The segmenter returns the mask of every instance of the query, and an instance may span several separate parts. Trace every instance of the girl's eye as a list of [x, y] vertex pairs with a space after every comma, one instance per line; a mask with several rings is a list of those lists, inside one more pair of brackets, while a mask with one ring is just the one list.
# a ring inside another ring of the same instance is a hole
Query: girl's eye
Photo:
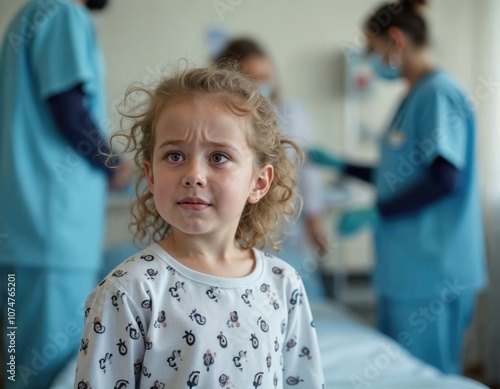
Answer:
[[223, 154], [217, 153], [212, 156], [212, 161], [216, 163], [222, 163], [228, 160], [228, 157]]
[[177, 152], [173, 152], [166, 155], [165, 158], [166, 159], [170, 162], [179, 162], [183, 159], [182, 154], [181, 154]]

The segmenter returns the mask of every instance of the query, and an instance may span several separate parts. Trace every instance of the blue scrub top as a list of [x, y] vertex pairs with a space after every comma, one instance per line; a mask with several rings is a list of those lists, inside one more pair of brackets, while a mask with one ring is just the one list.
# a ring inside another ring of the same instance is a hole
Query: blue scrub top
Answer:
[[[104, 128], [105, 102], [102, 60], [90, 14], [84, 6], [70, 0], [31, 0], [14, 18], [6, 32], [0, 54], [0, 183], [0, 231], [3, 237], [0, 243], [0, 265], [95, 269], [100, 265], [104, 228], [104, 218], [107, 184], [105, 174], [94, 168], [70, 147], [57, 127], [47, 104], [48, 98], [82, 84], [87, 97], [86, 103], [96, 124]], [[84, 154], [88, 148], [82, 143], [78, 153]]]
[[386, 201], [402, 193], [420, 180], [432, 162], [439, 156], [447, 160], [463, 172], [464, 178], [459, 192], [426, 207], [414, 215], [382, 220], [375, 233], [376, 253], [377, 257], [374, 276], [374, 285], [379, 294], [394, 298], [418, 298], [446, 294], [451, 287], [461, 292], [473, 292], [485, 287], [486, 280], [484, 238], [475, 160], [475, 122], [474, 115], [467, 98], [455, 81], [445, 72], [437, 70], [424, 76], [411, 91], [401, 104], [383, 139], [381, 162], [376, 171], [375, 181], [378, 198], [382, 201]]

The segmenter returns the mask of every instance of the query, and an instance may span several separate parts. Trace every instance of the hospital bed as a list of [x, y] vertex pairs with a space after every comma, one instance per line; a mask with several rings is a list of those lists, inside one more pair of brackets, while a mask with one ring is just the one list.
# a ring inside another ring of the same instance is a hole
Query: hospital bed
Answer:
[[[488, 388], [483, 385], [467, 378], [442, 374], [432, 367], [418, 360], [399, 347], [395, 342], [364, 324], [339, 304], [326, 301], [313, 303], [312, 308], [319, 339], [327, 389], [484, 389]], [[72, 360], [59, 375], [50, 389], [72, 389], [76, 360]]]
[[462, 377], [441, 374], [438, 370], [416, 359], [403, 349], [394, 341], [362, 323], [339, 304], [327, 302], [319, 302], [312, 306], [313, 313], [318, 335], [327, 388], [338, 389], [486, 389], [487, 387], [475, 381]]

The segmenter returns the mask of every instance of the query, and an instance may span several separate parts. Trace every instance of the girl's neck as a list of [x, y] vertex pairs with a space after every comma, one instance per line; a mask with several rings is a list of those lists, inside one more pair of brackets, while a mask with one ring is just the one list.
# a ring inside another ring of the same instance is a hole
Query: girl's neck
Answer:
[[158, 243], [166, 251], [177, 261], [189, 268], [206, 274], [223, 277], [242, 277], [251, 273], [255, 266], [255, 259], [252, 250], [243, 248], [235, 240], [231, 241], [217, 242], [213, 237], [204, 239], [197, 236], [192, 236], [184, 234], [174, 230], [170, 235]]

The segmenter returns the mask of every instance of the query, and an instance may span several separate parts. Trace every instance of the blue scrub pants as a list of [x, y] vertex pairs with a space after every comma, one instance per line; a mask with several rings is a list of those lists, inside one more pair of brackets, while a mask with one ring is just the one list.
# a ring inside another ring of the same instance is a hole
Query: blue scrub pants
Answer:
[[445, 301], [440, 297], [421, 299], [394, 299], [380, 296], [377, 311], [377, 318], [380, 331], [394, 339], [416, 357], [448, 374], [462, 374], [464, 337], [467, 329], [471, 322], [474, 310], [476, 298], [476, 293], [460, 293], [460, 295]]
[[[0, 309], [0, 321], [2, 330], [1, 380], [5, 389], [48, 389], [55, 377], [69, 360], [78, 352], [83, 326], [83, 315], [85, 299], [96, 285], [96, 271], [88, 270], [51, 270], [36, 268], [0, 266]], [[7, 278], [9, 274], [15, 274], [15, 336], [14, 344], [8, 336], [10, 324], [8, 320]], [[15, 382], [8, 380], [5, 365], [10, 359], [10, 355], [15, 355], [16, 369]], [[8, 345], [15, 345], [15, 354], [8, 354]]]

